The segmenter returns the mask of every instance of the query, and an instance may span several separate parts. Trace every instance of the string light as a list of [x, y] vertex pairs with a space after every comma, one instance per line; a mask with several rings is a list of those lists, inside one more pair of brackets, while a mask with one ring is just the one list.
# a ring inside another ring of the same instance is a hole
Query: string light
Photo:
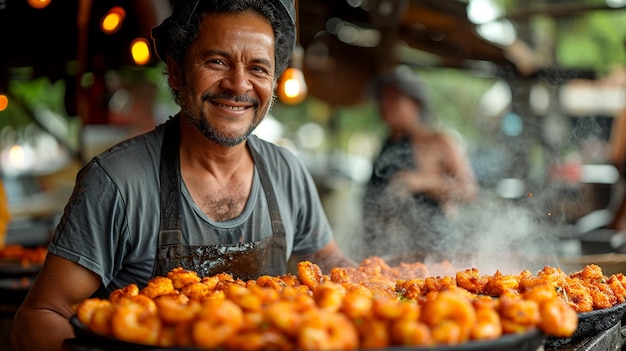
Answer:
[[121, 7], [115, 6], [108, 11], [102, 18], [100, 25], [102, 31], [107, 34], [111, 34], [117, 32], [121, 27], [126, 15], [126, 11]]
[[5, 110], [8, 106], [9, 101], [7, 96], [3, 94], [0, 94], [0, 112]]
[[149, 62], [151, 57], [149, 45], [148, 41], [144, 38], [136, 38], [131, 44], [131, 54], [133, 59], [136, 64], [140, 65], [144, 65]]
[[41, 9], [46, 7], [50, 4], [51, 0], [29, 0], [27, 1], [30, 6], [36, 9]]

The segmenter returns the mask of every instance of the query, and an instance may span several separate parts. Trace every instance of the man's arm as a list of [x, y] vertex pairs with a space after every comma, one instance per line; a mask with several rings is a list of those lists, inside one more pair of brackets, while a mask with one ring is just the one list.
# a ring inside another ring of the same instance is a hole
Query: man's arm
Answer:
[[16, 351], [27, 350], [61, 350], [64, 340], [75, 336], [69, 320], [74, 313], [73, 307], [93, 294], [101, 284], [101, 280], [99, 276], [85, 268], [71, 261], [49, 253], [44, 264], [27, 296], [15, 315], [11, 332], [11, 348]]
[[311, 254], [299, 255], [293, 255], [299, 261], [310, 261], [318, 265], [324, 273], [329, 273], [332, 268], [337, 267], [355, 267], [359, 265], [345, 255], [337, 244], [333, 238], [328, 244], [318, 251]]

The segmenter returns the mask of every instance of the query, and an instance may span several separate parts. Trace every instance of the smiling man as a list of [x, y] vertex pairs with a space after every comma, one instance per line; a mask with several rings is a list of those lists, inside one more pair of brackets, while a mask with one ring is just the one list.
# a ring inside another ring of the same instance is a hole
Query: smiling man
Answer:
[[214, 0], [198, 1], [182, 0], [175, 5], [171, 16], [152, 31], [158, 56], [167, 64], [168, 80], [174, 99], [181, 107], [180, 112], [153, 130], [118, 144], [91, 160], [78, 173], [74, 190], [49, 246], [47, 259], [29, 294], [15, 316], [11, 338], [14, 350], [61, 349], [65, 340], [74, 336], [69, 320], [76, 304], [91, 296], [106, 297], [114, 290], [135, 282], [141, 289], [153, 276], [164, 275], [174, 267], [182, 266], [204, 276], [225, 272], [242, 279], [253, 279], [261, 275], [279, 275], [287, 273], [287, 262], [290, 257], [315, 262], [327, 271], [332, 267], [355, 265], [338, 248], [311, 177], [299, 159], [285, 149], [261, 140], [251, 134], [272, 106], [277, 78], [287, 66], [295, 41], [295, 10], [290, 0]]

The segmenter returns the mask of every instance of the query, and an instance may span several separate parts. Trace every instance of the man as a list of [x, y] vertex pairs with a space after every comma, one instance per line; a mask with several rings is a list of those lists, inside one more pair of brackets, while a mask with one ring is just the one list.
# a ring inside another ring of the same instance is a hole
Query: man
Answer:
[[451, 224], [459, 205], [473, 201], [477, 197], [478, 186], [466, 155], [453, 137], [428, 125], [428, 113], [425, 84], [408, 66], [399, 66], [376, 78], [370, 87], [370, 93], [376, 100], [381, 118], [388, 128], [389, 134], [378, 156], [374, 161], [372, 176], [366, 188], [363, 206], [365, 255], [392, 256], [411, 254], [412, 260], [422, 260], [431, 255], [441, 253], [443, 258], [458, 241]]
[[152, 31], [156, 50], [167, 65], [169, 87], [182, 110], [174, 117], [151, 131], [115, 146], [92, 160], [78, 173], [76, 186], [50, 244], [48, 257], [29, 294], [15, 316], [11, 339], [15, 350], [60, 349], [65, 339], [74, 337], [68, 320], [73, 314], [72, 306], [91, 296], [106, 296], [113, 290], [134, 282], [141, 287], [153, 276], [164, 275], [173, 267], [182, 266], [205, 276], [225, 271], [243, 279], [251, 279], [264, 274], [277, 275], [286, 273], [288, 258], [292, 255], [300, 260], [311, 260], [327, 270], [334, 266], [354, 265], [339, 250], [320, 202], [314, 183], [301, 162], [286, 150], [250, 135], [271, 107], [277, 78], [286, 67], [294, 46], [295, 30], [295, 10], [290, 0], [202, 0], [198, 1], [184, 0], [175, 4], [172, 15]]

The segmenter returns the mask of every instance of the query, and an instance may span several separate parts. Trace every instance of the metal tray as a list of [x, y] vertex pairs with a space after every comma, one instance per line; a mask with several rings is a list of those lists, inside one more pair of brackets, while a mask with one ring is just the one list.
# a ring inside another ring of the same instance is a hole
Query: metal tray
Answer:
[[[546, 337], [541, 331], [535, 329], [526, 333], [514, 334], [508, 334], [494, 340], [474, 341], [452, 346], [420, 347], [393, 346], [383, 349], [369, 349], [368, 351], [384, 350], [389, 351], [508, 351], [512, 350], [521, 351], [536, 351], [543, 343]], [[80, 347], [74, 347], [75, 350], [114, 350], [119, 351], [166, 350], [155, 346], [142, 345], [123, 341], [97, 334], [91, 331], [73, 315], [70, 320], [75, 332], [77, 339], [72, 343], [75, 345], [80, 345]], [[192, 348], [184, 348], [184, 350], [199, 350]], [[168, 348], [167, 350], [177, 350], [174, 348]]]

